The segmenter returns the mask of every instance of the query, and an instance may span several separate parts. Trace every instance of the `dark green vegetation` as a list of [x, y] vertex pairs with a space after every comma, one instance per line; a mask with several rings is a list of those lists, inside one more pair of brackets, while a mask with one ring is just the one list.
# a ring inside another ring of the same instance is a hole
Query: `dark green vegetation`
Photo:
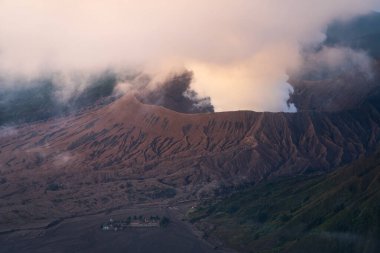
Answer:
[[192, 221], [205, 232], [205, 237], [212, 236], [219, 237], [230, 246], [244, 252], [351, 252], [380, 252], [380, 152], [371, 157], [359, 160], [328, 175], [311, 177], [298, 177], [262, 183], [228, 197], [218, 202], [204, 204], [188, 215]]
[[164, 189], [155, 189], [150, 195], [150, 197], [154, 199], [167, 198], [172, 198], [176, 196], [176, 190], [173, 188], [168, 188]]
[[138, 218], [135, 214], [134, 217], [130, 216], [126, 219], [122, 220], [115, 220], [111, 219], [107, 222], [102, 224], [100, 228], [103, 230], [108, 231], [123, 231], [129, 228], [130, 227], [136, 227], [140, 228], [145, 227], [145, 228], [152, 227], [166, 227], [169, 223], [169, 219], [165, 216], [161, 219], [160, 217], [156, 215], [156, 216], [145, 217], [141, 215], [138, 216]]
[[160, 221], [159, 225], [161, 226], [159, 227], [167, 227], [169, 225], [170, 221], [170, 219], [164, 216]]
[[45, 191], [45, 192], [48, 191], [57, 191], [63, 188], [63, 186], [59, 184], [55, 183], [50, 183], [47, 187]]

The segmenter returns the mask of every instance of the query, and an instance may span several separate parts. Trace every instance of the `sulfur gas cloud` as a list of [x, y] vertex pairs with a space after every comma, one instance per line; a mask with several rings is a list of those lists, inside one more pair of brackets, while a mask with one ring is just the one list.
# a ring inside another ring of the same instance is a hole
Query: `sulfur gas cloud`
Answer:
[[[193, 79], [191, 86], [200, 96], [209, 96], [216, 110], [296, 111], [294, 105], [286, 103], [293, 88], [288, 84], [288, 73], [303, 67], [303, 58], [301, 52], [303, 47], [320, 43], [325, 39], [324, 32], [328, 23], [336, 19], [348, 19], [357, 15], [368, 13], [379, 6], [376, 0], [266, 0], [129, 0], [1, 0], [0, 5], [0, 72], [2, 76], [32, 78], [52, 73], [58, 73], [62, 76], [85, 75], [111, 69], [116, 72], [139, 71], [147, 73], [160, 83], [170, 73], [185, 70], [193, 71]], [[75, 90], [77, 85], [84, 84], [71, 81], [59, 83], [68, 91]], [[319, 57], [328, 57], [329, 51], [325, 50]]]

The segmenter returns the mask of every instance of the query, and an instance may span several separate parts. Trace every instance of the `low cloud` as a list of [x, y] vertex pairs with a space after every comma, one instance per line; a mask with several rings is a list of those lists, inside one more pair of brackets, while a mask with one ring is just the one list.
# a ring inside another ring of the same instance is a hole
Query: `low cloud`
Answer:
[[303, 60], [303, 67], [299, 69], [297, 74], [300, 78], [311, 79], [315, 80], [332, 78], [340, 75], [344, 73], [353, 72], [359, 73], [368, 79], [373, 78], [373, 61], [366, 52], [355, 50], [345, 47], [328, 47], [324, 46], [318, 50], [305, 52]]
[[2, 126], [4, 127], [0, 127], [0, 138], [3, 138], [15, 136], [17, 135], [18, 131], [15, 127], [7, 126]]
[[190, 87], [202, 97], [210, 96], [216, 110], [294, 111], [294, 106], [286, 103], [293, 88], [288, 84], [287, 73], [302, 66], [302, 49], [305, 45], [318, 44], [324, 40], [324, 31], [328, 23], [335, 19], [348, 19], [353, 16], [367, 13], [379, 6], [378, 0], [307, 0], [269, 0], [264, 2], [260, 0], [210, 0], [206, 2], [198, 0], [129, 0], [64, 0], [2, 0], [0, 4], [0, 72], [4, 76], [35, 78], [41, 76], [54, 74], [62, 90], [60, 95], [64, 101], [78, 90], [85, 90], [87, 76], [110, 69], [116, 73], [123, 73], [127, 70], [147, 73], [154, 78], [158, 75], [166, 76], [178, 69], [187, 69], [194, 72], [193, 82]]
[[181, 74], [175, 74], [169, 77], [162, 83], [156, 84], [155, 88], [141, 89], [137, 94], [138, 98], [144, 103], [158, 105], [171, 109], [178, 112], [189, 113], [199, 113], [214, 112], [214, 108], [211, 102], [210, 97], [200, 97], [197, 92], [189, 88], [193, 78], [193, 73], [188, 71]]

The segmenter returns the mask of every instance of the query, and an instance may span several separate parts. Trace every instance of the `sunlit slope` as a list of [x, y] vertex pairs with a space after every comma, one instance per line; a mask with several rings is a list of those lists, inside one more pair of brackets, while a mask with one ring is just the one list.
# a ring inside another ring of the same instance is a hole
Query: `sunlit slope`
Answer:
[[380, 142], [380, 113], [377, 103], [369, 103], [355, 110], [336, 113], [318, 113], [312, 112], [291, 114], [283, 113], [259, 113], [247, 111], [198, 114], [182, 114], [157, 106], [142, 104], [133, 97], [125, 96], [108, 105], [85, 110], [73, 115], [38, 123], [6, 128], [0, 131], [0, 213], [1, 225], [12, 226], [16, 223], [35, 222], [48, 218], [53, 218], [111, 208], [138, 202], [148, 202], [160, 199], [197, 199], [204, 196], [212, 196], [216, 190], [223, 186], [237, 186], [285, 176], [322, 174], [355, 160], [361, 155], [375, 151]]

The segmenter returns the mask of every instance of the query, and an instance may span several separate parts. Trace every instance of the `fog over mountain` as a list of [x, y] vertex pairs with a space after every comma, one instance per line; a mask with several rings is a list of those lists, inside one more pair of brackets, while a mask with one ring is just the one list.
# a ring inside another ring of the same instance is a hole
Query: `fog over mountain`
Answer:
[[294, 253], [379, 253], [380, 247], [380, 23], [380, 0], [207, 0], [0, 0], [0, 253], [35, 253], [68, 252], [93, 253], [114, 252], [153, 253], [170, 252], [193, 253], [273, 252]]
[[[0, 2], [0, 71], [5, 79], [24, 78], [31, 79], [53, 74], [61, 76], [59, 84], [61, 97], [66, 98], [72, 96], [78, 89], [82, 90], [89, 84], [86, 77], [110, 69], [121, 76], [127, 71], [148, 73], [153, 84], [164, 83], [168, 76], [188, 70], [194, 73], [191, 88], [202, 97], [211, 97], [211, 102], [217, 111], [249, 109], [259, 111], [296, 111], [295, 105], [286, 103], [293, 89], [288, 82], [288, 73], [296, 70], [303, 66], [303, 48], [320, 44], [325, 38], [324, 34], [328, 23], [334, 20], [345, 20], [358, 15], [367, 13], [379, 6], [378, 1], [372, 0], [303, 1], [299, 0], [276, 1], [272, 0], [263, 3], [258, 0], [250, 1], [246, 0], [230, 1], [226, 0], [196, 1], [183, 0], [175, 1], [155, 1], [151, 0], [133, 1], [111, 0], [79, 1], [5, 0]], [[9, 86], [14, 86], [15, 82], [4, 82]]]

